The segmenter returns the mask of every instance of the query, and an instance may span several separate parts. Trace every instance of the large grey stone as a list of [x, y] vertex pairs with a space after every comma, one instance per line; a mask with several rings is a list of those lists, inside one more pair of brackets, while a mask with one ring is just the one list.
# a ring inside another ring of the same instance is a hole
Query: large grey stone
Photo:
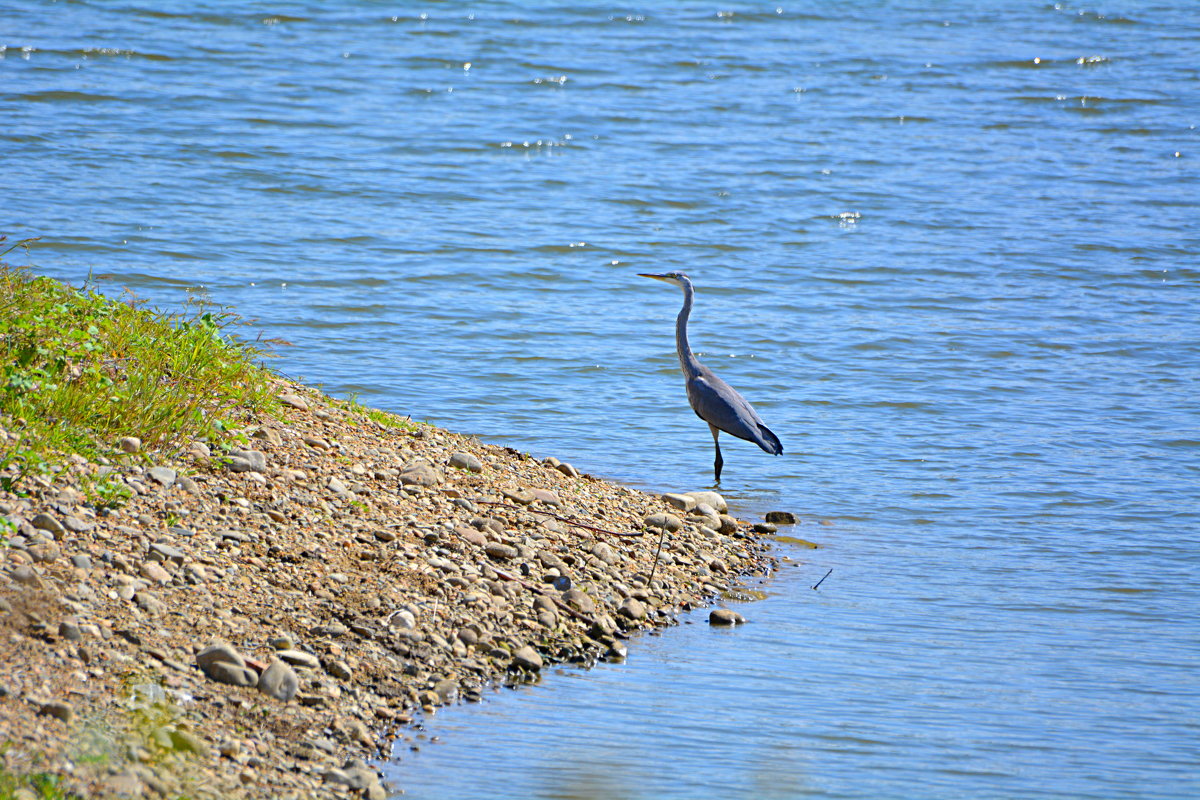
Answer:
[[624, 600], [617, 612], [632, 620], [644, 620], [647, 616], [647, 612], [644, 605], [640, 601], [633, 597], [629, 597]]
[[543, 665], [543, 661], [540, 655], [530, 646], [527, 645], [520, 648], [513, 653], [513, 659], [512, 663], [516, 666], [527, 670], [536, 671], [541, 669]]
[[728, 505], [725, 499], [719, 493], [708, 491], [701, 491], [697, 492], [689, 492], [688, 496], [695, 500], [696, 504], [705, 503], [713, 508], [719, 513], [727, 513], [728, 509]]
[[320, 668], [320, 661], [317, 656], [302, 651], [291, 649], [277, 650], [275, 655], [280, 659], [292, 665], [315, 670]]
[[430, 463], [423, 461], [418, 461], [405, 466], [399, 476], [399, 482], [403, 485], [411, 485], [428, 487], [438, 485], [442, 480], [440, 475]]
[[210, 666], [206, 674], [212, 679], [218, 682], [231, 685], [247, 687], [256, 685], [260, 677], [253, 669], [238, 666], [228, 662], [218, 662]]
[[691, 511], [696, 505], [696, 500], [689, 495], [673, 493], [662, 494], [660, 498], [673, 507], [684, 512]]
[[643, 523], [645, 527], [656, 531], [665, 527], [667, 531], [674, 532], [680, 530], [683, 526], [683, 522], [677, 517], [673, 515], [664, 513], [655, 513], [645, 517]]
[[709, 624], [715, 626], [732, 626], [744, 623], [746, 621], [744, 617], [736, 612], [728, 609], [714, 609], [709, 616]]
[[177, 475], [176, 471], [168, 467], [156, 466], [147, 470], [147, 475], [153, 480], [165, 487], [170, 487], [176, 481]]
[[582, 613], [586, 614], [590, 614], [594, 612], [596, 608], [594, 600], [584, 592], [578, 589], [570, 589], [562, 593], [562, 601], [575, 608]]
[[281, 660], [275, 660], [265, 669], [258, 680], [257, 687], [261, 692], [284, 702], [292, 699], [297, 693], [299, 686], [299, 680], [294, 670], [288, 664]]
[[245, 472], [252, 471], [262, 473], [267, 472], [267, 461], [266, 456], [262, 451], [234, 449], [230, 451], [229, 456], [228, 468], [235, 472]]
[[34, 528], [47, 531], [57, 538], [59, 536], [65, 532], [65, 528], [59, 520], [49, 514], [43, 513], [37, 513], [30, 522]]
[[308, 410], [309, 406], [306, 400], [298, 394], [291, 393], [278, 394], [278, 398], [283, 404], [299, 410]]
[[164, 543], [153, 543], [149, 545], [148, 559], [154, 561], [169, 561], [177, 565], [182, 565], [185, 555], [180, 549]]
[[479, 458], [469, 453], [463, 452], [456, 452], [451, 455], [448, 463], [450, 467], [464, 470], [475, 473], [481, 473], [483, 469], [483, 464]]
[[245, 659], [229, 643], [217, 642], [207, 647], [197, 654], [196, 661], [198, 667], [207, 675], [212, 666], [218, 663], [229, 663], [239, 667], [246, 667]]

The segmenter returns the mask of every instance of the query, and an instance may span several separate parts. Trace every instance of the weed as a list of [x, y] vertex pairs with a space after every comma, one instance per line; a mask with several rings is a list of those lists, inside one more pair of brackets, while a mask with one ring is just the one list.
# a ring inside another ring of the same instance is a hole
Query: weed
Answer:
[[[202, 309], [188, 314], [169, 314], [142, 307], [135, 299], [111, 300], [86, 287], [79, 289], [0, 263], [0, 434], [0, 489], [14, 492], [36, 475], [51, 479], [71, 452], [93, 459], [115, 455], [115, 441], [124, 436], [137, 436], [147, 448], [180, 449], [195, 438], [223, 442], [244, 425], [243, 415], [274, 411], [278, 403], [271, 389], [270, 373], [258, 363], [265, 353], [228, 332], [237, 317]], [[121, 504], [128, 489], [100, 479], [93, 482], [94, 499], [105, 505]], [[27, 246], [30, 240], [12, 246]]]

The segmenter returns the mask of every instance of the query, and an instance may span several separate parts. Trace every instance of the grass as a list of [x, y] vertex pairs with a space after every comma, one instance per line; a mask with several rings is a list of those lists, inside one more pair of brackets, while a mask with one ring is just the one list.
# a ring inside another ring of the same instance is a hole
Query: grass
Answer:
[[[220, 442], [251, 415], [278, 409], [270, 372], [259, 363], [265, 353], [228, 332], [237, 317], [225, 312], [166, 313], [146, 308], [130, 296], [115, 301], [87, 287], [76, 288], [0, 262], [0, 427], [11, 435], [0, 442], [0, 489], [16, 491], [34, 475], [52, 479], [74, 453], [98, 461], [117, 456], [121, 437], [136, 436], [147, 449], [177, 449], [196, 439]], [[122, 502], [121, 487], [96, 481], [93, 501], [114, 506]], [[0, 252], [0, 260], [18, 246], [28, 247], [29, 239]]]
[[[63, 788], [59, 777], [50, 773], [36, 772], [25, 774], [17, 774], [0, 766], [0, 800], [23, 800], [31, 796], [39, 800], [79, 800], [79, 796]], [[0, 746], [0, 756], [8, 747], [7, 743]]]

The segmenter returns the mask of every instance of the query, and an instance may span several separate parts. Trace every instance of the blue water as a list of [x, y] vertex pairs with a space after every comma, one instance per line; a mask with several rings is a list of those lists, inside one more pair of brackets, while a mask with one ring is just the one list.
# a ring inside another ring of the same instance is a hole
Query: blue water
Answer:
[[1200, 234], [1200, 7], [1191, 2], [1024, 3], [673, 4], [667, 9], [533, 3], [296, 3], [266, 11], [236, 3], [0, 2], [0, 233], [44, 237], [28, 259], [40, 272], [177, 307], [189, 297], [232, 308], [252, 321], [245, 334], [287, 339], [274, 365], [330, 390], [649, 489], [695, 489], [711, 484], [711, 437], [687, 407], [671, 338], [680, 292], [635, 273], [685, 269], [699, 286], [691, 339], [702, 360], [746, 394], [786, 446], [780, 459], [730, 440], [721, 489], [747, 517], [780, 507], [803, 516], [796, 534], [822, 544], [769, 582], [770, 599], [740, 608], [752, 625], [720, 634], [700, 622], [634, 643], [628, 665], [552, 675], [542, 686], [437, 715], [427, 725], [442, 741], [401, 755], [391, 774], [409, 797], [1183, 797], [1200, 795], [1200, 423]]

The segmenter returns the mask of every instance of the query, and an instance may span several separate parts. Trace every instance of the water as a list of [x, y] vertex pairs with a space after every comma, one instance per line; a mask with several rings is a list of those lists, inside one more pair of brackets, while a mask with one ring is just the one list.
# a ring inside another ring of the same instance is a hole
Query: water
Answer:
[[635, 642], [628, 665], [554, 674], [542, 686], [440, 714], [427, 724], [441, 742], [401, 753], [392, 775], [411, 797], [1180, 797], [1200, 795], [1198, 568], [1200, 209], [1200, 12], [1192, 2], [1122, 3], [673, 4], [669, 10], [511, 3], [295, 3], [266, 13], [238, 3], [0, 3], [2, 232], [45, 237], [32, 258], [41, 272], [177, 306], [190, 295], [237, 309], [265, 336], [288, 339], [275, 365], [330, 390], [651, 489], [691, 489], [710, 483], [710, 434], [687, 408], [672, 346], [679, 291], [634, 273], [686, 269], [700, 287], [691, 338], [702, 359], [749, 397], [787, 448], [781, 459], [730, 441], [722, 489], [746, 516], [784, 507], [804, 516], [797, 534], [822, 544], [768, 583], [771, 598], [741, 609], [753, 624], [720, 634], [699, 623]]

